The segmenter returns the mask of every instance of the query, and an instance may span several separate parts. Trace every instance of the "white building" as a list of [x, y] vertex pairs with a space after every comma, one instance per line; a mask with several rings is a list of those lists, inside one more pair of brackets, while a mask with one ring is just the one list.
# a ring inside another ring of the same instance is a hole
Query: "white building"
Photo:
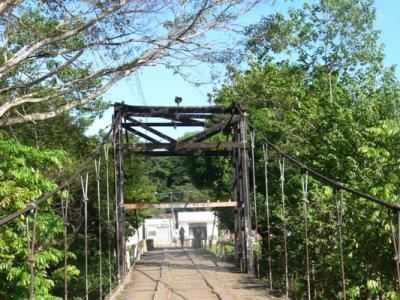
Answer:
[[170, 216], [169, 217], [159, 218], [153, 218], [145, 219], [144, 228], [145, 226], [145, 239], [152, 239], [154, 242], [154, 246], [170, 246], [173, 240], [174, 234], [173, 221]]
[[160, 218], [150, 218], [145, 220], [145, 239], [153, 239], [155, 247], [160, 247], [177, 246], [179, 242], [179, 231], [182, 227], [185, 233], [184, 238], [186, 247], [205, 247], [205, 240], [207, 240], [209, 245], [210, 242], [215, 243], [218, 237], [218, 219], [214, 213], [210, 211], [186, 211], [186, 212], [177, 212], [177, 225], [174, 217], [173, 219], [170, 215]]

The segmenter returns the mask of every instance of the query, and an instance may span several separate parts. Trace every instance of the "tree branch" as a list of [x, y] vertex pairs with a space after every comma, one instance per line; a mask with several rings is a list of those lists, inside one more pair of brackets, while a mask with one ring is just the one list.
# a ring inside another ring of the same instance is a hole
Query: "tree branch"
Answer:
[[4, 15], [5, 14], [11, 9], [17, 5], [22, 0], [3, 0], [1, 4], [0, 2], [0, 16]]
[[[71, 101], [53, 110], [45, 112], [33, 113], [26, 115], [18, 117], [6, 118], [0, 119], [0, 127], [8, 126], [27, 122], [31, 122], [50, 119], [62, 114], [70, 110], [79, 106], [82, 106], [94, 100], [103, 94], [112, 87], [115, 82], [122, 78], [120, 77], [115, 77], [92, 94], [84, 100], [79, 100]], [[43, 102], [44, 98], [41, 98]]]
[[[61, 65], [52, 71], [51, 71], [40, 77], [32, 81], [25, 83], [17, 85], [11, 86], [1, 89], [0, 90], [0, 94], [3, 93], [12, 91], [18, 89], [25, 89], [33, 86], [34, 85], [38, 84], [51, 77], [57, 74], [66, 67], [70, 65], [80, 57], [83, 53], [82, 49], [81, 51], [69, 59]], [[2, 115], [1, 110], [2, 110], [0, 106], [0, 118]]]
[[[157, 29], [157, 34], [153, 35], [149, 32], [130, 33], [123, 32], [120, 36], [126, 40], [119, 40], [116, 31], [112, 31], [112, 37], [101, 36], [100, 41], [89, 39], [87, 45], [94, 46], [98, 43], [108, 46], [115, 46], [109, 51], [120, 50], [122, 44], [126, 44], [123, 49], [129, 50], [128, 46], [131, 45], [142, 51], [140, 56], [129, 57], [133, 51], [126, 51], [119, 65], [114, 64], [110, 67], [103, 65], [99, 70], [93, 70], [87, 75], [67, 82], [63, 82], [53, 88], [51, 94], [41, 98], [38, 93], [31, 93], [0, 105], [0, 127], [22, 123], [49, 119], [57, 116], [71, 109], [87, 104], [103, 94], [114, 84], [121, 79], [127, 77], [141, 67], [161, 60], [180, 61], [180, 67], [186, 58], [191, 57], [195, 59], [202, 53], [210, 50], [204, 48], [204, 44], [201, 39], [206, 33], [234, 18], [235, 14], [230, 13], [232, 8], [243, 1], [217, 1], [203, 0], [200, 5], [194, 4], [190, 16], [185, 7], [180, 14], [173, 15], [171, 22], [166, 21], [161, 24], [167, 24], [168, 33], [158, 36], [158, 32], [164, 32]], [[62, 54], [56, 49], [48, 49], [49, 45], [69, 38], [87, 29], [114, 12], [115, 12], [130, 0], [124, 0], [121, 5], [114, 6], [76, 29], [70, 30], [58, 36], [48, 38], [24, 47], [16, 52], [13, 57], [0, 67], [0, 77], [6, 77], [7, 72], [19, 64], [30, 60], [44, 52], [49, 53], [52, 58]], [[83, 57], [88, 58], [87, 52], [83, 52], [89, 48], [84, 46], [80, 52], [53, 71], [49, 71], [44, 75], [20, 86], [6, 87], [0, 90], [3, 95], [7, 92], [20, 88], [26, 88], [28, 94], [29, 89], [59, 73], [62, 68], [72, 63], [83, 53]], [[22, 116], [15, 113], [17, 107], [26, 103], [38, 103], [50, 101], [47, 109], [52, 111], [34, 111], [41, 109], [35, 107], [30, 114]], [[90, 95], [83, 99], [73, 100], [57, 106], [65, 95], [69, 95], [77, 99], [77, 95], [86, 94]], [[100, 86], [94, 92], [92, 83], [96, 80], [100, 80]], [[249, 2], [259, 2], [257, 0]], [[144, 18], [148, 18], [147, 14]]]
[[12, 69], [21, 63], [26, 59], [41, 49], [49, 45], [65, 40], [78, 34], [93, 26], [98, 22], [110, 15], [118, 10], [127, 3], [127, 0], [121, 0], [118, 5], [115, 5], [98, 16], [93, 18], [89, 21], [81, 26], [71, 30], [66, 31], [62, 34], [51, 37], [46, 38], [40, 41], [23, 47], [18, 51], [6, 62], [0, 67], [0, 80]]

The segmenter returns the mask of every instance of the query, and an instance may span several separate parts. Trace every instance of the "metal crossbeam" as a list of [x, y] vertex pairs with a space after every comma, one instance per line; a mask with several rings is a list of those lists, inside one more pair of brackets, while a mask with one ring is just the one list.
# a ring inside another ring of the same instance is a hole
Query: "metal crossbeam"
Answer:
[[[148, 126], [145, 124], [134, 119], [135, 118], [128, 117], [128, 120], [135, 123], [135, 124], [161, 138], [170, 142], [171, 143], [175, 143], [176, 141], [176, 140], [161, 132], [152, 128], [153, 127]], [[124, 127], [126, 128], [126, 124]]]
[[244, 147], [241, 144], [232, 142], [222, 142], [218, 143], [179, 143], [171, 145], [171, 143], [142, 143], [130, 145], [131, 144], [124, 144], [123, 147], [125, 151], [137, 152], [144, 151], [149, 151], [166, 149], [177, 152], [195, 151], [197, 152], [206, 150], [213, 151], [217, 151], [221, 150], [230, 151], [237, 148]]
[[224, 157], [231, 155], [231, 151], [209, 151], [197, 150], [193, 150], [191, 151], [178, 152], [176, 151], [136, 151], [134, 152], [135, 154], [147, 156], [152, 157], [165, 157], [172, 156], [170, 157], [179, 156], [207, 156], [205, 157], [212, 156], [226, 156]]
[[151, 113], [137, 112], [133, 113], [127, 112], [126, 111], [125, 116], [138, 117], [153, 118], [157, 118], [174, 119], [179, 120], [200, 119], [212, 119], [217, 117], [218, 116], [222, 116], [225, 114], [220, 114], [198, 113], [173, 113], [155, 112]]
[[122, 125], [124, 129], [125, 129], [129, 132], [133, 134], [143, 138], [151, 142], [152, 143], [159, 143], [159, 141], [141, 132], [137, 130], [132, 128], [126, 127], [123, 125]]
[[[204, 127], [204, 122], [197, 121], [191, 120], [193, 121], [179, 122], [149, 122], [141, 123], [144, 125], [154, 127]], [[126, 122], [125, 125], [127, 127], [139, 127], [141, 126], [133, 122]]]
[[219, 106], [204, 106], [200, 107], [192, 106], [175, 106], [177, 107], [171, 106], [135, 106], [123, 104], [117, 104], [114, 106], [116, 110], [126, 113], [131, 116], [141, 114], [145, 114], [148, 116], [152, 114], [174, 114], [178, 113], [182, 114], [186, 113], [201, 114], [223, 114], [230, 113], [230, 109], [225, 107]]
[[238, 122], [240, 118], [239, 116], [234, 116], [232, 117], [224, 120], [218, 123], [213, 125], [205, 130], [197, 134], [188, 137], [178, 142], [178, 144], [183, 143], [189, 142], [193, 142], [197, 141], [197, 142], [205, 140], [210, 137], [220, 132], [221, 132], [227, 127]]

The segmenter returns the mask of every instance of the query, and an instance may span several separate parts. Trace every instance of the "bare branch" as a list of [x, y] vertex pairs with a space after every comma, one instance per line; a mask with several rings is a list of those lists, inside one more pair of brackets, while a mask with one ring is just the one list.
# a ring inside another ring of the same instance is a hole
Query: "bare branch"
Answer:
[[51, 44], [59, 42], [65, 40], [78, 34], [95, 25], [96, 23], [110, 15], [118, 10], [127, 3], [127, 0], [119, 1], [119, 5], [115, 5], [110, 8], [106, 10], [101, 14], [93, 18], [86, 23], [74, 29], [66, 31], [62, 34], [51, 37], [46, 38], [38, 42], [25, 46], [18, 51], [6, 62], [0, 67], [0, 79], [4, 77], [10, 70], [41, 49]]
[[[63, 32], [59, 35], [46, 38], [17, 50], [11, 58], [0, 66], [0, 78], [5, 83], [19, 81], [14, 78], [33, 78], [28, 82], [0, 88], [0, 95], [4, 96], [14, 90], [20, 93], [27, 93], [0, 105], [0, 127], [4, 126], [53, 118], [71, 109], [89, 104], [109, 90], [117, 81], [130, 75], [142, 66], [156, 64], [164, 64], [174, 68], [190, 65], [216, 50], [203, 39], [210, 30], [225, 28], [226, 23], [243, 12], [239, 8], [259, 1], [224, 0], [218, 1], [205, 0], [189, 2], [182, 7], [179, 1], [170, 1], [138, 2], [131, 0], [125, 0], [108, 8], [79, 27]], [[97, 65], [79, 78], [75, 78], [67, 82], [56, 81], [44, 97], [37, 86], [56, 76], [65, 67], [75, 62], [84, 63], [93, 62], [95, 55], [107, 56], [107, 60]], [[27, 63], [37, 64], [38, 59], [43, 63], [40, 67], [44, 74], [35, 79], [30, 69], [24, 74], [17, 66]], [[82, 33], [84, 45], [71, 49], [61, 46], [62, 42]], [[18, 107], [28, 103], [41, 103], [49, 105], [34, 105], [29, 113], [22, 116], [17, 114]], [[54, 70], [49, 70], [46, 66], [46, 61], [59, 61], [61, 57], [63, 64]], [[67, 60], [61, 56], [67, 53], [74, 53], [73, 57]], [[132, 23], [125, 23], [129, 13], [133, 14], [130, 19]], [[133, 10], [128, 6], [120, 8], [128, 2], [133, 4]], [[99, 85], [94, 92], [93, 82]], [[92, 27], [96, 30], [87, 30]]]
[[17, 5], [22, 0], [3, 0], [0, 4], [0, 16], [1, 16], [5, 14], [11, 9]]
[[[17, 85], [11, 86], [1, 89], [0, 90], [0, 94], [3, 93], [12, 91], [18, 89], [25, 89], [38, 84], [51, 77], [57, 74], [61, 71], [66, 67], [70, 65], [75, 61], [82, 55], [83, 51], [82, 50], [61, 65], [53, 70], [40, 77], [29, 82]], [[2, 115], [1, 110], [1, 106], [0, 109], [0, 118]]]
[[[33, 113], [26, 115], [18, 117], [6, 118], [0, 119], [0, 127], [8, 126], [18, 124], [37, 121], [50, 119], [62, 114], [70, 110], [79, 106], [82, 106], [94, 100], [103, 94], [111, 88], [114, 83], [122, 78], [117, 76], [111, 80], [89, 96], [86, 99], [82, 100], [71, 101], [54, 109], [50, 111], [37, 113]], [[47, 99], [51, 97], [46, 97], [41, 99]]]

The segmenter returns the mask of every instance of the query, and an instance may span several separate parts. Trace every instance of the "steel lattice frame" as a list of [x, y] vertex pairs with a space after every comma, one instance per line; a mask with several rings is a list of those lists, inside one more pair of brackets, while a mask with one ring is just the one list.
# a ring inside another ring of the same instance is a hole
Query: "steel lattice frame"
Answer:
[[[212, 156], [223, 156], [232, 157], [234, 173], [234, 184], [232, 194], [232, 200], [238, 204], [235, 215], [236, 257], [241, 266], [243, 271], [254, 272], [252, 237], [252, 228], [249, 192], [249, 176], [248, 169], [249, 165], [246, 114], [238, 104], [234, 104], [228, 108], [219, 106], [198, 107], [134, 106], [122, 104], [114, 104], [113, 127], [114, 162], [116, 187], [115, 191], [117, 230], [116, 234], [117, 244], [119, 280], [123, 278], [127, 270], [125, 260], [124, 219], [124, 202], [123, 187], [124, 183], [123, 166], [123, 156], [133, 154], [152, 156], [195, 156], [199, 155]], [[176, 140], [155, 128], [160, 127], [202, 127], [203, 131], [182, 139]], [[225, 133], [228, 139], [224, 142], [211, 142], [210, 138], [219, 133]], [[131, 134], [145, 141], [137, 143], [137, 139], [130, 139]]]

